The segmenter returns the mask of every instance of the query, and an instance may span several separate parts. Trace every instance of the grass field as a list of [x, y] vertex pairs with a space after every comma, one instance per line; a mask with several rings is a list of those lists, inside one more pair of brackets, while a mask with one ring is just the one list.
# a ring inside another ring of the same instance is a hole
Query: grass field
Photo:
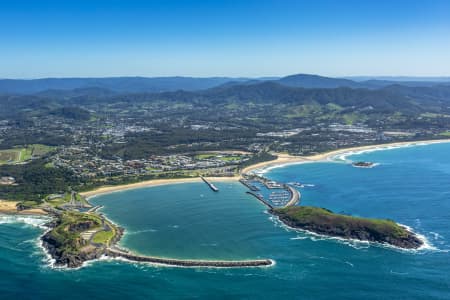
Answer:
[[450, 137], [450, 131], [443, 131], [445, 132], [441, 132], [439, 135], [439, 136]]
[[93, 242], [95, 243], [108, 244], [115, 235], [115, 233], [112, 229], [111, 231], [100, 231], [95, 234], [92, 239]]
[[6, 150], [0, 150], [0, 164], [13, 163], [18, 162], [20, 159], [22, 149], [8, 149]]
[[239, 160], [242, 158], [239, 156], [233, 156], [221, 155], [213, 153], [205, 153], [201, 154], [198, 154], [194, 157], [199, 160], [208, 159], [216, 159], [224, 161], [232, 161]]
[[37, 144], [33, 144], [25, 148], [17, 148], [2, 150], [0, 150], [0, 165], [5, 164], [10, 164], [23, 162], [29, 160], [33, 157], [39, 157], [53, 150], [55, 148], [49, 146]]

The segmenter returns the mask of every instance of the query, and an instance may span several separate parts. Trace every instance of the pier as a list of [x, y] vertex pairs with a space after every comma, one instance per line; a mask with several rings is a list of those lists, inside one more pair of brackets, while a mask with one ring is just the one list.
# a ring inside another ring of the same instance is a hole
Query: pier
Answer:
[[248, 188], [252, 191], [259, 191], [261, 190], [257, 187], [251, 184], [246, 180], [244, 179], [239, 179], [239, 182], [246, 186]]
[[207, 179], [202, 176], [199, 177], [211, 188], [211, 190], [215, 191], [213, 192], [218, 192], [219, 190], [215, 185], [206, 180]]
[[111, 257], [119, 257], [124, 258], [131, 261], [141, 262], [145, 262], [164, 265], [170, 266], [191, 267], [204, 267], [225, 268], [248, 267], [263, 267], [272, 266], [275, 262], [269, 259], [251, 260], [232, 260], [228, 261], [222, 260], [199, 260], [177, 259], [148, 256], [134, 254], [127, 251], [116, 249], [111, 248], [107, 248], [106, 254]]

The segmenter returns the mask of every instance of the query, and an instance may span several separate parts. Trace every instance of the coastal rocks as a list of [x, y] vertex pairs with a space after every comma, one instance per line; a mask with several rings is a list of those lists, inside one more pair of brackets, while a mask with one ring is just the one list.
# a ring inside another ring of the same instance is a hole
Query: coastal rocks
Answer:
[[[81, 239], [72, 240], [69, 245], [60, 239], [50, 230], [41, 237], [43, 243], [43, 247], [47, 250], [49, 254], [55, 261], [55, 265], [60, 266], [65, 266], [72, 268], [80, 267], [86, 261], [100, 258], [105, 253], [105, 249], [102, 247], [96, 247], [86, 244], [86, 242]], [[54, 226], [58, 223], [54, 221], [47, 225]]]
[[95, 226], [94, 222], [90, 221], [86, 221], [84, 222], [80, 222], [72, 224], [69, 225], [68, 230], [71, 232], [78, 232], [87, 230]]
[[358, 168], [371, 168], [375, 166], [375, 163], [371, 162], [370, 162], [358, 161], [360, 162], [356, 162], [352, 163], [352, 166]]
[[49, 254], [55, 261], [55, 266], [66, 266], [70, 268], [80, 267], [84, 262], [100, 258], [105, 252], [105, 245], [99, 244], [95, 244], [81, 237], [79, 233], [94, 228], [98, 228], [100, 222], [95, 220], [92, 216], [82, 215], [75, 213], [66, 213], [53, 214], [54, 219], [45, 225], [50, 228], [41, 238], [43, 247], [47, 250]]
[[348, 239], [353, 239], [386, 244], [405, 249], [416, 249], [424, 244], [414, 233], [392, 221], [359, 218], [336, 214], [326, 209], [310, 207], [297, 207], [299, 206], [280, 209], [272, 209], [269, 212], [278, 217], [283, 223], [292, 228], [306, 230], [317, 234]]

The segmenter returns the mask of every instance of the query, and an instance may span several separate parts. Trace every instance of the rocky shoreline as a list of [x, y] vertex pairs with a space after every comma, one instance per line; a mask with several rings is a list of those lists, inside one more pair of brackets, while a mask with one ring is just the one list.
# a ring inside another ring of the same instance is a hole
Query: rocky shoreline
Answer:
[[[279, 218], [279, 220], [289, 227], [295, 229], [299, 229], [326, 236], [335, 237], [352, 240], [356, 240], [372, 242], [389, 245], [404, 249], [419, 249], [424, 243], [417, 235], [406, 228], [391, 221], [383, 220], [379, 222], [393, 222], [384, 228], [368, 219], [356, 218], [334, 214], [333, 215], [338, 217], [349, 218], [347, 223], [343, 224], [340, 220], [338, 224], [334, 224], [332, 219], [330, 220], [327, 215], [311, 218], [307, 217], [303, 218], [292, 215], [284, 209], [273, 209], [268, 211]], [[356, 219], [362, 222], [350, 222]]]
[[[55, 260], [54, 265], [59, 267], [76, 268], [83, 266], [85, 262], [102, 258], [100, 257], [122, 258], [131, 261], [156, 264], [169, 266], [190, 267], [236, 268], [247, 267], [265, 267], [273, 265], [274, 261], [267, 259], [243, 260], [200, 260], [178, 259], [166, 258], [140, 255], [124, 250], [120, 249], [115, 246], [123, 236], [124, 229], [119, 227], [115, 228], [116, 235], [110, 240], [108, 244], [99, 244], [87, 241], [77, 237], [71, 240], [58, 238], [58, 236], [54, 231], [62, 224], [61, 215], [54, 215], [54, 219], [45, 225], [50, 229], [41, 236], [42, 245], [47, 253]], [[72, 226], [67, 226], [66, 230], [73, 232], [79, 232], [91, 228], [91, 224], [87, 222], [82, 222]]]

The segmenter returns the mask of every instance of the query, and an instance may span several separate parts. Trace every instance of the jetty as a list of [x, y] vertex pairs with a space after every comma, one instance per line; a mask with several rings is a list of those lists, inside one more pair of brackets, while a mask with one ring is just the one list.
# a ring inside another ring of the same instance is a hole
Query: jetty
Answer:
[[252, 191], [260, 191], [260, 189], [254, 185], [250, 183], [246, 180], [241, 178], [240, 180], [239, 178], [239, 182], [241, 183]]
[[208, 181], [207, 180], [207, 179], [202, 176], [199, 177], [211, 188], [211, 190], [215, 191], [213, 192], [218, 192], [219, 190], [215, 185]]
[[265, 200], [263, 196], [254, 192], [250, 191], [248, 191], [245, 193], [252, 195], [260, 201], [265, 205], [271, 209], [273, 209], [273, 207], [269, 202]]
[[127, 251], [111, 248], [106, 248], [106, 255], [112, 257], [120, 257], [131, 261], [152, 263], [157, 264], [169, 266], [192, 267], [209, 267], [220, 268], [255, 267], [265, 267], [272, 266], [275, 262], [269, 259], [249, 260], [232, 260], [228, 261], [224, 260], [199, 260], [177, 259], [148, 256], [134, 254]]

